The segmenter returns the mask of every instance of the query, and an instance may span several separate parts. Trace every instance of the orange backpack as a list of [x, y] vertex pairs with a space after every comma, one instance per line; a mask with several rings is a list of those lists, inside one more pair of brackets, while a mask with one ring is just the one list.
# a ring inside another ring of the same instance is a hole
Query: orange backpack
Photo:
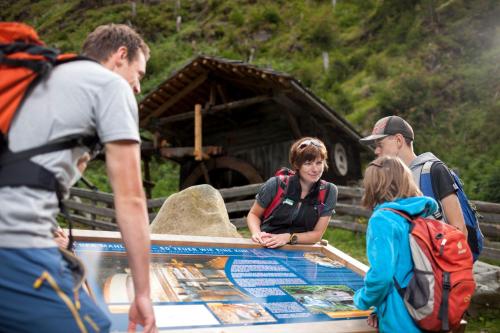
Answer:
[[40, 40], [35, 30], [31, 27], [22, 23], [10, 22], [0, 22], [0, 129], [3, 141], [5, 140], [12, 120], [21, 103], [34, 83], [44, 76], [55, 66], [68, 61], [82, 59], [74, 54], [59, 54], [58, 50], [45, 47], [44, 43]]
[[[56, 66], [71, 61], [89, 59], [72, 54], [60, 54], [58, 50], [46, 47], [33, 28], [22, 23], [12, 22], [0, 22], [0, 187], [9, 186], [13, 187], [20, 186], [25, 186], [53, 191], [57, 194], [61, 211], [68, 216], [62, 204], [62, 196], [60, 184], [54, 174], [42, 166], [30, 161], [30, 158], [36, 155], [67, 149], [82, 145], [93, 147], [97, 142], [96, 137], [71, 137], [62, 141], [52, 142], [33, 148], [13, 153], [8, 146], [8, 132], [15, 115], [23, 102], [35, 85], [43, 78]], [[70, 247], [72, 242], [72, 238], [70, 233]]]

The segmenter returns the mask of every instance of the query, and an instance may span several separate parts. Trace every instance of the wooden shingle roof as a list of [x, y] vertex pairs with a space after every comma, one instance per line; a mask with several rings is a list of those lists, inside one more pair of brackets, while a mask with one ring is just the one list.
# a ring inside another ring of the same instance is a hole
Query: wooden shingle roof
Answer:
[[[296, 79], [289, 75], [266, 68], [261, 68], [244, 62], [201, 55], [190, 61], [183, 67], [168, 78], [142, 100], [139, 105], [140, 126], [147, 129], [151, 129], [158, 125], [158, 120], [166, 118], [175, 119], [176, 114], [179, 119], [183, 119], [183, 114], [192, 112], [195, 104], [205, 105], [214, 98], [214, 89], [224, 89], [216, 82], [225, 82], [226, 87], [234, 88], [233, 90], [238, 92], [240, 98], [264, 98], [278, 94], [285, 94], [289, 98], [307, 105], [307, 109], [314, 114], [320, 114], [340, 128], [354, 141], [358, 141], [361, 136], [353, 126], [305, 87]], [[223, 105], [233, 102], [230, 97]], [[225, 96], [221, 91], [219, 95]]]

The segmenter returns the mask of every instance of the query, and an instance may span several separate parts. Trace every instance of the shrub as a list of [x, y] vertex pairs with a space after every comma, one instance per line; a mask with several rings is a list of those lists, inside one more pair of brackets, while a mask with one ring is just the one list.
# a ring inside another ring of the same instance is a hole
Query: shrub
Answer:
[[327, 89], [331, 88], [334, 84], [342, 82], [347, 79], [350, 73], [349, 67], [343, 60], [339, 59], [335, 59], [330, 65], [324, 84], [324, 88]]
[[279, 24], [281, 20], [278, 12], [273, 8], [266, 8], [264, 11], [262, 17], [263, 15], [264, 20], [270, 23], [275, 24]]
[[241, 26], [244, 24], [245, 20], [244, 16], [241, 11], [237, 10], [233, 10], [229, 16], [229, 21], [236, 26]]
[[341, 114], [345, 115], [351, 113], [354, 109], [353, 105], [348, 96], [339, 84], [336, 84], [336, 85], [332, 87], [331, 92], [333, 95], [332, 105], [333, 109]]
[[366, 70], [370, 73], [374, 75], [377, 79], [382, 79], [388, 76], [388, 65], [384, 58], [381, 56], [373, 56], [368, 59], [366, 66]]
[[334, 45], [336, 41], [334, 36], [334, 32], [333, 27], [327, 20], [321, 20], [318, 24], [314, 26], [312, 31], [307, 39], [312, 45], [321, 49], [322, 50], [327, 50], [331, 49]]

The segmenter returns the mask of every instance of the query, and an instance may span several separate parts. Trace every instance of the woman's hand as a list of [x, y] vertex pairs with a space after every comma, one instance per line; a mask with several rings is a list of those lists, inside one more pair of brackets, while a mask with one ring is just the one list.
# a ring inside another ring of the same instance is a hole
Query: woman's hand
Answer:
[[252, 235], [251, 239], [255, 242], [262, 245], [264, 244], [264, 242], [263, 238], [264, 238], [270, 235], [269, 233], [260, 231], [253, 234]]
[[268, 234], [262, 237], [263, 242], [262, 245], [268, 248], [277, 248], [286, 245], [289, 241], [290, 237], [290, 233], [285, 233], [283, 234]]
[[367, 324], [372, 327], [374, 328], [378, 328], [378, 318], [376, 313], [372, 313], [367, 319]]

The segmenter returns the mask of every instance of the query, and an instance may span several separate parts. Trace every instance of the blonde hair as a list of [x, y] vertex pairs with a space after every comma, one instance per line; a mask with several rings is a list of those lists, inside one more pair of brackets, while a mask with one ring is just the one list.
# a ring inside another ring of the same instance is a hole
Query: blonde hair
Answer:
[[412, 173], [406, 165], [397, 157], [384, 156], [377, 159], [370, 163], [366, 169], [363, 183], [365, 192], [362, 199], [362, 203], [366, 208], [373, 209], [376, 205], [384, 202], [393, 201], [399, 198], [405, 198], [417, 196], [421, 196], [422, 194], [413, 179]]
[[290, 164], [295, 171], [298, 171], [303, 164], [307, 161], [315, 161], [318, 157], [322, 159], [324, 164], [324, 169], [327, 170], [328, 169], [327, 158], [328, 156], [326, 148], [323, 142], [317, 138], [311, 137], [303, 137], [293, 143], [290, 149], [289, 158]]

